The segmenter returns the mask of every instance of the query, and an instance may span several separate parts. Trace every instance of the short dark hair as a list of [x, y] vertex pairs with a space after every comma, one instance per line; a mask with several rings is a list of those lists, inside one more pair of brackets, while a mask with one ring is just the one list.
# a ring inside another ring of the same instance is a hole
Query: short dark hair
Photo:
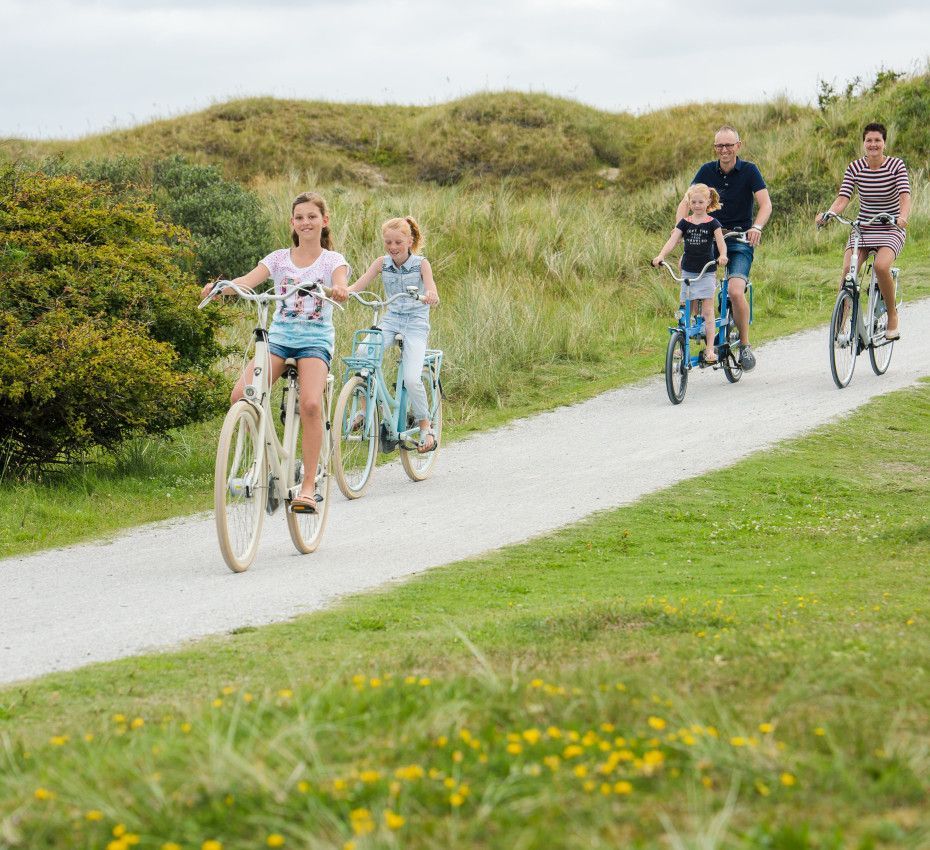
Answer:
[[863, 130], [862, 139], [864, 140], [866, 135], [870, 132], [879, 132], [884, 140], [887, 140], [887, 130], [884, 124], [875, 122], [866, 125]]

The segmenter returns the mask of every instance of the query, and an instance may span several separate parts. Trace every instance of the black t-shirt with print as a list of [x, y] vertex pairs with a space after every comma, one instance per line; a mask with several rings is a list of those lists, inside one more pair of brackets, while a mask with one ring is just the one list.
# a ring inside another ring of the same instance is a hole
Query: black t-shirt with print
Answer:
[[680, 220], [676, 226], [683, 234], [684, 254], [682, 261], [682, 269], [690, 273], [699, 273], [707, 263], [715, 259], [715, 231], [722, 228], [720, 222], [715, 218], [711, 217], [707, 222], [700, 224], [693, 224], [684, 219]]

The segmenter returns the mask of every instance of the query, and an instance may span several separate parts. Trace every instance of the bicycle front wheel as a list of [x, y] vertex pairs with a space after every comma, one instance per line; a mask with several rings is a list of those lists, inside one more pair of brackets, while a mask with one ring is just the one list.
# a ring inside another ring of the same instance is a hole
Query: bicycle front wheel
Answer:
[[734, 347], [739, 341], [739, 333], [732, 315], [732, 308], [730, 308], [728, 321], [726, 331], [726, 354], [722, 359], [723, 372], [730, 383], [736, 383], [741, 379], [743, 372], [737, 356], [734, 352]]
[[[288, 509], [286, 513], [288, 530], [294, 546], [303, 554], [309, 554], [318, 549], [327, 520], [330, 497], [330, 482], [331, 432], [328, 419], [330, 397], [328, 390], [324, 395], [322, 415], [323, 434], [319, 456], [314, 476], [314, 490], [317, 506], [316, 513], [295, 513]], [[294, 419], [286, 450], [288, 454], [287, 485], [291, 493], [299, 493], [306, 473], [302, 459], [302, 424], [300, 418], [296, 381], [294, 391], [288, 394], [295, 408], [288, 413]]]
[[679, 331], [672, 334], [668, 343], [665, 368], [666, 387], [669, 399], [674, 406], [680, 403], [684, 400], [687, 387], [688, 375], [685, 362], [685, 343], [684, 334]]
[[872, 369], [876, 375], [883, 375], [889, 367], [894, 345], [893, 341], [882, 343], [876, 346], [874, 341], [876, 337], [884, 338], [887, 327], [887, 310], [883, 299], [879, 293], [876, 304], [873, 322], [873, 340], [869, 347], [869, 356]]
[[333, 421], [336, 432], [333, 447], [333, 467], [337, 483], [344, 496], [350, 500], [361, 497], [369, 485], [378, 451], [379, 425], [377, 406], [374, 398], [368, 399], [367, 381], [356, 374], [343, 387], [336, 404]]
[[258, 547], [267, 499], [267, 462], [259, 434], [259, 418], [257, 412], [248, 402], [238, 401], [229, 410], [222, 426], [216, 458], [214, 492], [216, 525], [220, 550], [227, 565], [233, 572], [241, 572], [247, 569], [254, 559]]
[[830, 327], [829, 354], [832, 377], [838, 388], [845, 388], [850, 383], [854, 371], [857, 353], [857, 338], [855, 302], [850, 291], [844, 288], [839, 294], [832, 315]]
[[[428, 407], [432, 414], [432, 427], [435, 434], [436, 446], [434, 451], [421, 453], [414, 449], [403, 449], [400, 453], [402, 465], [409, 478], [414, 481], [422, 481], [430, 476], [434, 468], [441, 445], [442, 419], [442, 400], [438, 380], [434, 382], [432, 372], [425, 369], [421, 379], [425, 389]], [[408, 428], [412, 427], [417, 423], [408, 397], [408, 411], [407, 416]]]

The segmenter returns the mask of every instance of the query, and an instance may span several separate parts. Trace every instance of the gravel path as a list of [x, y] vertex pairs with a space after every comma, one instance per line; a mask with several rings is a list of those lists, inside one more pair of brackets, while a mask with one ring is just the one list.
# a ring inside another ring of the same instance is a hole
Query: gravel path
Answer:
[[[138, 528], [105, 543], [76, 546], [0, 561], [0, 682], [9, 682], [156, 649], [246, 625], [263, 624], [322, 608], [338, 597], [551, 531], [596, 511], [629, 503], [645, 494], [714, 469], [845, 414], [875, 396], [904, 387], [930, 372], [930, 352], [919, 340], [930, 331], [930, 299], [903, 308], [904, 341], [897, 343], [889, 372], [879, 379], [871, 371], [866, 354], [861, 356], [850, 388], [836, 391], [829, 373], [825, 329], [799, 334], [759, 348], [757, 369], [732, 387], [720, 371], [693, 372], [684, 404], [671, 407], [661, 379], [604, 394], [587, 402], [545, 413], [443, 448], [433, 478], [415, 486], [396, 463], [379, 469], [367, 495], [353, 503], [346, 502], [336, 489], [322, 546], [316, 554], [300, 557], [291, 545], [282, 513], [266, 519], [259, 556], [248, 572], [236, 576], [227, 570], [217, 548], [212, 517], [207, 515]], [[737, 440], [709, 439], [699, 452], [683, 448], [682, 434], [707, 434], [722, 423], [734, 424]]]

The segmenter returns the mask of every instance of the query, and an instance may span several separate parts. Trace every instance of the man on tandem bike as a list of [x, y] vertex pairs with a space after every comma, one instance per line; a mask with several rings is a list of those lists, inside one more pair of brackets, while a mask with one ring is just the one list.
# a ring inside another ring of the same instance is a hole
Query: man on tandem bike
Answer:
[[[714, 213], [725, 232], [733, 230], [745, 231], [748, 244], [734, 241], [728, 243], [729, 296], [740, 337], [739, 365], [746, 372], [755, 367], [755, 359], [749, 343], [750, 307], [745, 293], [753, 258], [754, 248], [761, 240], [762, 231], [772, 212], [771, 200], [764, 180], [757, 166], [738, 157], [742, 142], [735, 128], [725, 124], [714, 135], [714, 149], [719, 159], [705, 163], [699, 168], [691, 184], [703, 183], [716, 189], [722, 202], [722, 208]], [[688, 200], [686, 194], [677, 208], [675, 221], [681, 220], [688, 212]], [[757, 208], [753, 219], [754, 201]]]

